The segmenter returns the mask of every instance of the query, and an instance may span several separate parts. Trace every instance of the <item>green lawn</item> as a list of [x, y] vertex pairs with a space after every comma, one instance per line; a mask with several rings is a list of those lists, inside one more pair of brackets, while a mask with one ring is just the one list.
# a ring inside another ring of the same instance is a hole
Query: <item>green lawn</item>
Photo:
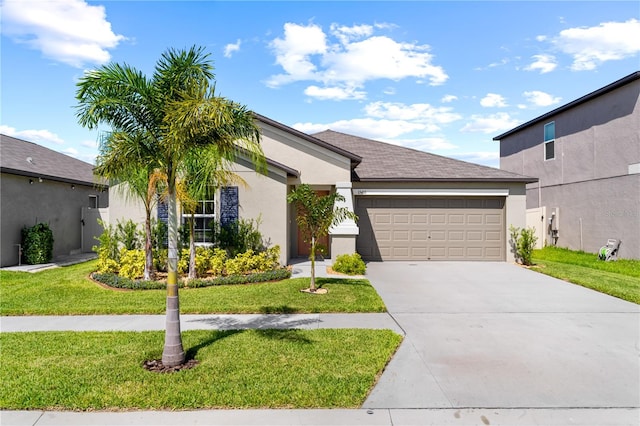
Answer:
[[547, 247], [533, 252], [533, 270], [611, 295], [640, 305], [640, 261], [636, 260], [622, 259], [607, 262], [598, 260], [596, 254], [568, 250], [563, 248]]
[[194, 368], [174, 373], [156, 373], [147, 371], [141, 366], [145, 360], [160, 358], [163, 342], [163, 332], [54, 332], [0, 333], [0, 382], [0, 409], [58, 409], [81, 410], [241, 408], [356, 408], [361, 406], [388, 361], [395, 352], [402, 338], [390, 330], [321, 329], [311, 330], [188, 331], [183, 333], [184, 346], [189, 356], [201, 362]]
[[[88, 279], [89, 274], [96, 269], [96, 260], [85, 263], [33, 273], [0, 271], [0, 315], [61, 315], [104, 314], [163, 314], [165, 310], [166, 290], [120, 291], [104, 288]], [[326, 295], [311, 295], [298, 291], [309, 286], [309, 278], [297, 278], [270, 283], [241, 285], [220, 286], [192, 289], [180, 289], [181, 312], [192, 314], [217, 313], [308, 313], [331, 312], [385, 312], [386, 308], [382, 300], [367, 280], [357, 279], [319, 278], [317, 284], [329, 290]]]

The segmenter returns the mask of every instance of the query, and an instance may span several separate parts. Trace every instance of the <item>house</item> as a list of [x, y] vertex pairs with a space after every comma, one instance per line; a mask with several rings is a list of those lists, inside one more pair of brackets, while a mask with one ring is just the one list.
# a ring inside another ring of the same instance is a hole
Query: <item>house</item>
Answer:
[[[256, 121], [261, 131], [261, 144], [267, 160], [267, 173], [257, 174], [250, 161], [239, 157], [232, 170], [247, 182], [248, 187], [236, 186], [222, 188], [213, 200], [204, 200], [197, 216], [200, 226], [215, 217], [224, 223], [240, 218], [257, 220], [262, 234], [270, 244], [278, 244], [281, 248], [283, 265], [293, 258], [308, 256], [308, 247], [298, 233], [293, 206], [287, 203], [287, 195], [297, 184], [306, 183], [318, 191], [336, 191], [345, 197], [344, 205], [359, 216], [358, 222], [347, 221], [332, 229], [327, 246], [327, 256], [334, 259], [338, 254], [359, 252], [365, 260], [466, 260], [513, 261], [513, 254], [510, 249], [508, 229], [510, 225], [525, 227], [525, 185], [536, 180], [518, 174], [328, 130], [314, 135], [306, 134], [256, 113]], [[127, 218], [136, 207], [112, 193], [110, 211], [112, 221]], [[135, 221], [142, 221], [144, 210], [137, 210]], [[162, 209], [158, 209], [159, 216], [164, 216]]]
[[33, 143], [4, 135], [0, 135], [0, 214], [1, 220], [0, 267], [20, 264], [19, 253], [21, 242], [21, 231], [23, 227], [30, 227], [42, 222], [48, 224], [52, 231], [54, 240], [53, 257], [89, 251], [96, 242], [93, 238], [102, 232], [96, 220], [108, 205], [109, 195], [106, 186], [98, 185], [93, 173], [92, 165]]
[[619, 257], [640, 259], [640, 72], [635, 72], [623, 78], [536, 118], [494, 138], [500, 142], [500, 168], [505, 171], [537, 177], [539, 181], [527, 183], [527, 225], [537, 228], [539, 244], [556, 245], [594, 253], [610, 239], [621, 239]]

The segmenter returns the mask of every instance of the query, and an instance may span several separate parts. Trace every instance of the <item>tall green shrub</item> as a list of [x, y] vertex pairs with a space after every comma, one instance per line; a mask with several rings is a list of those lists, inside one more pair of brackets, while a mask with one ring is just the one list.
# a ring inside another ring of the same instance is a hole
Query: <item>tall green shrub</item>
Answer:
[[512, 225], [509, 227], [511, 238], [511, 245], [517, 260], [518, 260], [524, 265], [528, 266], [532, 264], [532, 255], [538, 238], [535, 235], [535, 228], [525, 228], [521, 229]]
[[44, 223], [39, 223], [32, 227], [24, 227], [22, 230], [22, 246], [24, 261], [28, 264], [38, 264], [47, 263], [52, 260], [53, 246], [54, 241], [52, 232], [48, 225]]
[[116, 227], [116, 234], [119, 241], [127, 250], [134, 250], [140, 248], [142, 246], [137, 224], [130, 219], [126, 221], [118, 220]]

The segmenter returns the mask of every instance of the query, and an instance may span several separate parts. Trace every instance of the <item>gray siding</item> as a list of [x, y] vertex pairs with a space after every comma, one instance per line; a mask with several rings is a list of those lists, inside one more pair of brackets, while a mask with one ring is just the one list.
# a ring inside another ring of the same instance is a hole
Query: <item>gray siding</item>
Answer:
[[[560, 209], [559, 238], [556, 245], [593, 252], [606, 243], [608, 238], [619, 238], [623, 240], [621, 257], [640, 258], [640, 174], [634, 173], [640, 160], [640, 80], [636, 80], [571, 108], [562, 109], [557, 113], [500, 139], [501, 169], [539, 178], [539, 182], [527, 184], [527, 208], [546, 207]], [[543, 124], [555, 121], [556, 134], [554, 159], [544, 161]]]
[[[66, 255], [75, 250], [81, 250], [81, 208], [90, 206], [89, 195], [97, 195], [101, 209], [108, 206], [108, 192], [103, 192], [89, 185], [74, 184], [75, 189], [72, 189], [72, 184], [44, 179], [42, 183], [36, 178], [2, 173], [0, 180], [0, 192], [2, 196], [0, 204], [1, 229], [0, 266], [10, 266], [18, 264], [18, 248], [16, 244], [21, 244], [21, 229], [25, 226], [29, 227], [41, 222], [48, 224], [52, 230], [54, 239], [54, 256]], [[30, 178], [34, 183], [29, 183]]]

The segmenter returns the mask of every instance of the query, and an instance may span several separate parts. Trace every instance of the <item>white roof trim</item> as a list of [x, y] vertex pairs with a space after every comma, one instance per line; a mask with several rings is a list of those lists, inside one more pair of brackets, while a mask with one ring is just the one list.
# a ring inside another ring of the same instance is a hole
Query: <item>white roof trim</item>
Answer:
[[480, 196], [509, 196], [509, 189], [353, 189], [353, 194], [356, 196]]

